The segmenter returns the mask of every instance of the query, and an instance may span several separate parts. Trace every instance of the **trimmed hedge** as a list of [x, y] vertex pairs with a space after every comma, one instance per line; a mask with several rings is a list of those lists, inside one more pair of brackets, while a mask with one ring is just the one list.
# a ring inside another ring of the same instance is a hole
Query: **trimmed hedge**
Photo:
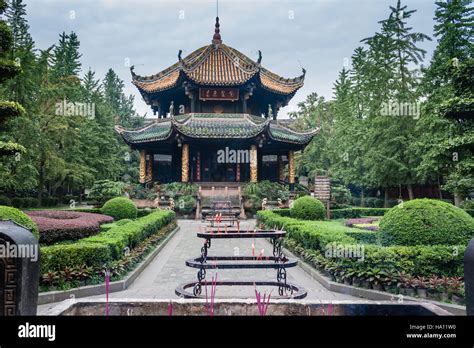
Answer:
[[354, 238], [357, 242], [365, 244], [376, 244], [377, 242], [377, 238], [378, 232], [377, 232], [359, 230], [357, 231], [346, 231], [345, 233], [350, 237]]
[[309, 196], [305, 196], [299, 198], [295, 200], [292, 207], [290, 211], [291, 216], [299, 219], [308, 220], [324, 220], [326, 216], [326, 210], [322, 202], [315, 198]]
[[[463, 277], [463, 258], [465, 247], [461, 245], [457, 246], [438, 245], [434, 246], [397, 246], [385, 247], [374, 244], [364, 244], [364, 261], [356, 258], [342, 258], [332, 259], [341, 267], [349, 267], [369, 271], [375, 268], [383, 268], [395, 271], [402, 271], [411, 275], [428, 277], [432, 275], [454, 276]], [[357, 240], [364, 239], [369, 240], [368, 233], [372, 233], [337, 225], [333, 222], [321, 221], [304, 221], [278, 215], [270, 211], [261, 211], [257, 213], [257, 220], [270, 228], [276, 227], [285, 229], [288, 237], [307, 249], [315, 250], [324, 255], [326, 246], [331, 243], [339, 245], [352, 245], [365, 242]]]
[[390, 210], [390, 208], [349, 208], [347, 209], [335, 209], [331, 210], [331, 219], [355, 218], [359, 218], [365, 216], [383, 216], [386, 212]]
[[[101, 214], [105, 214], [102, 210], [101, 208], [77, 208], [79, 209], [70, 210], [72, 211], [81, 212], [92, 213]], [[148, 215], [152, 213], [157, 211], [159, 209], [141, 208], [140, 210], [140, 207], [137, 211], [137, 218], [143, 217]]]
[[125, 247], [133, 248], [140, 242], [149, 236], [157, 232], [162, 228], [175, 220], [175, 216], [174, 212], [166, 210], [159, 210], [151, 214], [121, 226], [116, 226], [107, 231], [98, 234], [94, 236], [82, 239], [76, 243], [70, 244], [47, 246], [41, 248], [42, 259], [41, 270], [42, 274], [52, 271], [62, 270], [65, 267], [72, 267], [80, 265], [95, 266], [99, 266], [112, 260], [117, 259], [123, 255]]
[[474, 219], [461, 209], [450, 204], [439, 200], [427, 199], [416, 199], [404, 203], [393, 208], [384, 216], [380, 222], [380, 240], [382, 245], [456, 245], [467, 244], [470, 239], [474, 237]]
[[281, 216], [286, 217], [290, 217], [291, 215], [290, 209], [286, 208], [282, 208], [284, 209], [277, 209], [271, 210], [275, 213]]
[[38, 228], [31, 218], [21, 211], [15, 208], [11, 207], [4, 206], [0, 206], [0, 220], [11, 220], [21, 225], [30, 230], [37, 239], [39, 239], [39, 232]]
[[122, 197], [117, 197], [107, 201], [104, 205], [101, 210], [103, 214], [111, 216], [116, 220], [127, 219], [125, 218], [131, 219], [135, 219], [137, 216], [137, 208], [134, 202], [128, 198]]

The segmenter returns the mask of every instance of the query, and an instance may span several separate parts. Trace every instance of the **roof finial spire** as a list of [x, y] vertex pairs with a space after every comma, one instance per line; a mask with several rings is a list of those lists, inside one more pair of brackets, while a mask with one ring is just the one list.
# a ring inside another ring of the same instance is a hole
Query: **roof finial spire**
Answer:
[[219, 17], [217, 15], [216, 20], [215, 27], [215, 31], [212, 42], [214, 44], [221, 44], [222, 42], [221, 38], [220, 31]]

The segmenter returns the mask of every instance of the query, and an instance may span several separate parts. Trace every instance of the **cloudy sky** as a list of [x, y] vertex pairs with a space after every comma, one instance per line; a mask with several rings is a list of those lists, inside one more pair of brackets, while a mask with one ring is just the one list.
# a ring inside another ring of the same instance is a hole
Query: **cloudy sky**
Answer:
[[[135, 95], [136, 110], [151, 117], [152, 113], [130, 81], [129, 65], [135, 65], [135, 72], [141, 75], [149, 75], [159, 72], [177, 61], [177, 51], [183, 49], [183, 56], [202, 46], [209, 44], [212, 38], [216, 13], [216, 0], [25, 0], [31, 32], [38, 48], [44, 49], [56, 43], [60, 32], [76, 31], [81, 42], [83, 73], [90, 67], [101, 79], [110, 67], [125, 81], [126, 93]], [[292, 100], [290, 105], [283, 109], [283, 114], [292, 109], [310, 93], [315, 92], [328, 98], [332, 98], [332, 86], [340, 70], [363, 38], [370, 36], [379, 29], [378, 21], [387, 17], [389, 13], [389, 6], [395, 4], [395, 0], [219, 0], [219, 14], [223, 42], [256, 60], [258, 56], [258, 50], [262, 50], [262, 65], [274, 72], [285, 77], [300, 76], [302, 66], [307, 70], [305, 85]], [[403, 0], [410, 8], [419, 10], [411, 17], [411, 27], [432, 37], [435, 5], [433, 0]], [[435, 41], [422, 43], [422, 47], [428, 51], [427, 64], [435, 45]]]

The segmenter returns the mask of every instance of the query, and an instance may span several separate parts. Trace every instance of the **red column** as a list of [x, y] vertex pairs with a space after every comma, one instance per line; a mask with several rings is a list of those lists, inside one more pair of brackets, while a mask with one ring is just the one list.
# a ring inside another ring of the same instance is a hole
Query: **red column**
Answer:
[[201, 181], [201, 164], [200, 151], [197, 152], [196, 161], [196, 181]]

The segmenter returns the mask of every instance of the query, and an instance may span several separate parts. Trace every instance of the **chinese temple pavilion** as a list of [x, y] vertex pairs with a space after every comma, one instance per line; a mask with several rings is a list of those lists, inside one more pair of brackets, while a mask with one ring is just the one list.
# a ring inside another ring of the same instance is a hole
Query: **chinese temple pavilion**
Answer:
[[199, 48], [184, 58], [178, 52], [178, 62], [157, 74], [149, 76], [138, 76], [131, 66], [132, 82], [139, 90], [144, 100], [152, 109], [156, 117], [154, 121], [139, 129], [127, 130], [117, 125], [116, 130], [130, 147], [140, 151], [140, 182], [144, 184], [152, 182], [166, 183], [175, 181], [188, 182], [256, 182], [262, 180], [285, 181], [284, 168], [288, 164], [288, 183], [293, 186], [295, 179], [294, 152], [301, 150], [310, 142], [316, 131], [302, 133], [292, 128], [290, 120], [277, 120], [279, 109], [287, 104], [304, 82], [305, 70], [301, 76], [294, 78], [284, 78], [266, 69], [261, 65], [262, 57], [260, 52], [256, 62], [235, 49], [222, 43], [217, 16], [212, 44]]

